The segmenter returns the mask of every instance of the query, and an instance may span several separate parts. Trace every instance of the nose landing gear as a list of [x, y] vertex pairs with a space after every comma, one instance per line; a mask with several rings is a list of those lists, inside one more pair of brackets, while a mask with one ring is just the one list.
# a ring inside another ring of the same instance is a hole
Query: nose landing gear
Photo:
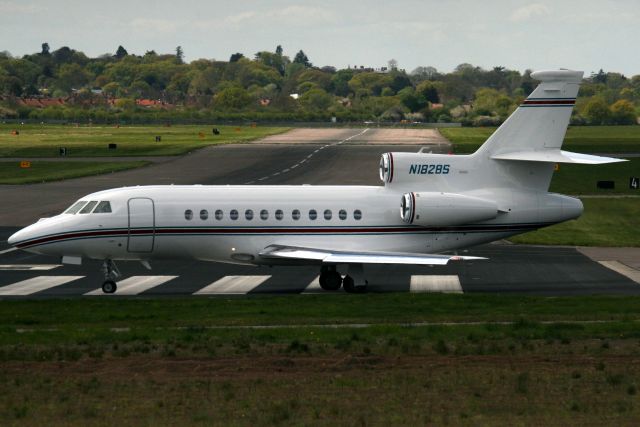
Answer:
[[105, 279], [102, 285], [102, 291], [106, 294], [111, 294], [116, 292], [117, 288], [116, 281], [121, 275], [114, 261], [109, 259], [104, 261], [102, 267], [102, 271], [104, 275]]

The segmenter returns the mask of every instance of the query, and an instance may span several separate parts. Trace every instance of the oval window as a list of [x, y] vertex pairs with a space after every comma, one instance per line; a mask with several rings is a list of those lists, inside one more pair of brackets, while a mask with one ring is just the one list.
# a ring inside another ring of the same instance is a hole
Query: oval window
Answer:
[[208, 219], [208, 211], [203, 209], [203, 210], [200, 211], [200, 219], [203, 220], [203, 221]]
[[284, 215], [282, 210], [278, 209], [275, 213], [275, 216], [277, 220], [282, 220]]
[[222, 220], [223, 218], [223, 211], [219, 209], [215, 211], [215, 216], [216, 220]]
[[355, 210], [354, 213], [354, 219], [359, 220], [362, 218], [362, 212], [359, 210]]
[[328, 209], [324, 211], [324, 219], [327, 220], [331, 220], [332, 216], [332, 211]]
[[237, 210], [234, 209], [230, 211], [230, 218], [233, 220], [237, 220], [239, 215]]
[[247, 209], [245, 212], [245, 216], [246, 220], [252, 220], [254, 216], [254, 214], [252, 210], [251, 209]]
[[296, 209], [292, 211], [292, 216], [293, 220], [299, 220], [300, 218], [300, 211]]
[[346, 210], [342, 209], [339, 212], [339, 218], [342, 220], [346, 220], [347, 218], [347, 214]]
[[317, 214], [316, 210], [313, 209], [309, 211], [309, 219], [314, 220], [317, 218]]
[[260, 211], [260, 218], [263, 220], [267, 220], [269, 216], [269, 214], [267, 210], [264, 209]]
[[193, 218], [193, 214], [192, 210], [186, 210], [184, 214], [186, 220], [191, 220]]

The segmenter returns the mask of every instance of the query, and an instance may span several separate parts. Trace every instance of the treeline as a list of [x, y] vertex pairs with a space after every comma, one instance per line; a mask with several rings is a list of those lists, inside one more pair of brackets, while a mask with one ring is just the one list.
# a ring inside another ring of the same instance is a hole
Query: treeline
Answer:
[[[368, 120], [426, 122], [461, 122], [466, 125], [495, 125], [503, 121], [536, 86], [528, 70], [523, 73], [499, 67], [488, 70], [468, 64], [460, 64], [452, 73], [443, 73], [432, 67], [419, 67], [407, 74], [392, 60], [387, 68], [352, 67], [338, 70], [330, 66], [316, 67], [302, 50], [290, 58], [279, 45], [273, 52], [261, 51], [249, 58], [238, 52], [225, 61], [201, 59], [186, 63], [181, 46], [173, 54], [158, 54], [151, 50], [140, 56], [131, 54], [120, 45], [115, 53], [92, 58], [66, 46], [53, 51], [45, 42], [40, 52], [17, 58], [6, 52], [0, 52], [0, 118], [107, 122], [120, 121], [205, 121], [209, 120], [324, 121], [334, 117], [340, 121]], [[572, 119], [573, 124], [635, 124], [640, 113], [640, 75], [629, 78], [621, 74], [601, 71], [584, 80]], [[61, 102], [36, 104], [27, 100], [54, 98]]]

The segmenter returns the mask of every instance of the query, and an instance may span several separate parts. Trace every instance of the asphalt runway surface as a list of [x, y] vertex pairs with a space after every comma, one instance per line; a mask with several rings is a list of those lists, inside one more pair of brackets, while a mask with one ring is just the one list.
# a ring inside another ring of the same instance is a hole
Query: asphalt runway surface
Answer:
[[[328, 137], [311, 136], [304, 145], [287, 142], [232, 145], [206, 148], [190, 154], [136, 170], [51, 183], [20, 186], [0, 186], [0, 294], [0, 298], [83, 297], [87, 294], [105, 296], [98, 290], [103, 280], [99, 261], [85, 260], [81, 266], [60, 265], [58, 259], [11, 250], [5, 241], [11, 233], [41, 217], [59, 213], [83, 195], [104, 189], [128, 185], [163, 184], [348, 184], [379, 185], [378, 164], [381, 153], [389, 151], [418, 151], [421, 140], [410, 141], [405, 137], [406, 145], [383, 145], [377, 132], [360, 129], [342, 129]], [[640, 294], [640, 284], [592, 259], [574, 248], [525, 246], [493, 244], [470, 249], [463, 254], [486, 257], [490, 260], [467, 262], [453, 262], [446, 266], [365, 266], [369, 292], [386, 292], [390, 291], [475, 293], [479, 292], [545, 295]], [[317, 283], [318, 267], [249, 267], [193, 261], [162, 261], [149, 271], [137, 262], [119, 262], [118, 266], [123, 274], [115, 298], [130, 295], [169, 296], [321, 292]], [[433, 144], [432, 152], [448, 152], [447, 145]], [[367, 144], [367, 138], [376, 139], [376, 144]]]

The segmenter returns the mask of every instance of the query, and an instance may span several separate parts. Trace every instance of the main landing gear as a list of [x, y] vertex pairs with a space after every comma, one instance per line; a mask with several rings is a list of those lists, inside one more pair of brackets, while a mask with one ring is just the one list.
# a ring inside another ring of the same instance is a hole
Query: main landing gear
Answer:
[[104, 275], [105, 279], [102, 285], [102, 291], [106, 294], [111, 294], [116, 292], [117, 288], [116, 281], [121, 275], [114, 261], [108, 259], [104, 261], [102, 267], [102, 271]]
[[367, 282], [364, 277], [362, 264], [349, 264], [348, 269], [348, 274], [343, 277], [341, 275], [337, 270], [335, 265], [322, 265], [319, 280], [321, 288], [328, 291], [337, 291], [342, 286], [345, 291], [349, 293], [362, 293], [366, 291]]

